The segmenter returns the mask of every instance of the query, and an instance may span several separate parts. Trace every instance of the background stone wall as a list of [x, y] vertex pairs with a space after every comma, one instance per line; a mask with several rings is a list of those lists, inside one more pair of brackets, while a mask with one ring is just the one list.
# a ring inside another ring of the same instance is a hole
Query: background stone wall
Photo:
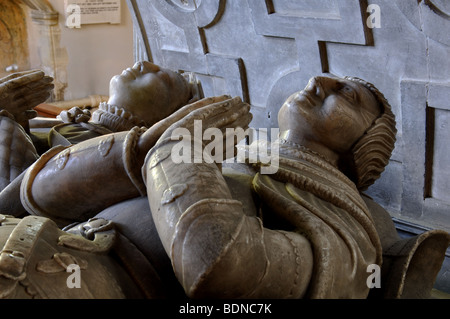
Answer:
[[20, 6], [16, 3], [4, 0], [0, 0], [0, 77], [6, 76], [10, 73], [6, 72], [7, 68], [13, 71], [20, 68], [25, 69], [29, 67], [28, 54], [27, 31], [25, 21], [25, 15]]
[[0, 78], [12, 73], [32, 69], [41, 69], [48, 75], [53, 77], [55, 88], [49, 102], [65, 101], [85, 98], [91, 95], [109, 95], [109, 83], [112, 76], [121, 73], [123, 69], [133, 65], [134, 61], [133, 52], [133, 23], [125, 0], [121, 0], [121, 23], [114, 24], [104, 23], [82, 23], [79, 28], [75, 27], [71, 28], [66, 26], [67, 16], [65, 1], [57, 0], [0, 0]]
[[[134, 21], [135, 35], [135, 60], [147, 59], [165, 67], [196, 72], [207, 96], [227, 94], [240, 96], [251, 105], [254, 118], [252, 126], [256, 128], [277, 127], [277, 112], [288, 96], [304, 87], [311, 76], [329, 73], [339, 76], [349, 75], [360, 77], [372, 83], [383, 92], [391, 104], [397, 119], [398, 134], [396, 148], [389, 165], [379, 180], [367, 192], [391, 213], [400, 232], [407, 236], [431, 228], [450, 229], [450, 111], [450, 2], [446, 0], [298, 0], [127, 0]], [[449, 281], [448, 258], [439, 278]]]

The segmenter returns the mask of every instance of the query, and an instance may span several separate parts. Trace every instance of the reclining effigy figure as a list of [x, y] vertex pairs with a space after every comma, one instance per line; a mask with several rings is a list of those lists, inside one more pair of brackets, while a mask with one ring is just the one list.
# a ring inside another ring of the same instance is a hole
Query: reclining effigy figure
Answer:
[[[147, 61], [139, 61], [131, 68], [124, 70], [122, 74], [114, 76], [110, 82], [109, 98], [107, 103], [102, 103], [92, 116], [87, 116], [87, 112], [76, 107], [68, 111], [63, 111], [60, 116], [67, 122], [51, 127], [43, 136], [28, 129], [28, 120], [37, 114], [32, 108], [47, 99], [53, 86], [51, 77], [45, 76], [42, 71], [25, 72], [10, 76], [3, 86], [4, 95], [17, 96], [17, 102], [3, 101], [2, 113], [9, 116], [0, 116], [0, 121], [4, 122], [2, 134], [3, 139], [2, 154], [5, 158], [2, 162], [0, 191], [14, 181], [0, 196], [0, 212], [4, 206], [12, 215], [17, 216], [22, 214], [24, 210], [18, 197], [19, 193], [17, 190], [23, 177], [22, 172], [38, 159], [39, 155], [48, 151], [38, 162], [41, 163], [52, 154], [58, 153], [62, 148], [86, 140], [115, 132], [129, 131], [134, 127], [138, 127], [144, 130], [171, 114], [180, 107], [198, 100], [203, 96], [201, 85], [191, 73], [180, 73], [160, 67]], [[79, 189], [89, 193], [88, 185], [82, 178], [78, 180], [83, 185], [75, 185], [72, 176], [68, 176], [67, 185], [72, 184], [73, 189]], [[52, 181], [50, 188], [45, 187], [44, 193], [55, 189]], [[79, 169], [91, 175], [88, 167], [84, 167]], [[99, 185], [95, 183], [91, 186], [95, 188]], [[14, 117], [20, 116], [18, 120], [14, 121]], [[86, 150], [81, 156], [90, 151]]]
[[[122, 124], [131, 116], [130, 110], [138, 114], [135, 118], [146, 118], [145, 124], [154, 124], [149, 128], [135, 126], [132, 131], [114, 134], [115, 148], [110, 150], [105, 141], [110, 141], [110, 136], [102, 137], [102, 131], [96, 138], [82, 131], [90, 126], [81, 127], [80, 123], [68, 123], [67, 128], [75, 127], [77, 132], [85, 141], [72, 147], [61, 145], [55, 146], [39, 158], [26, 128], [29, 119], [36, 115], [31, 107], [47, 100], [48, 94], [36, 94], [39, 99], [30, 99], [33, 95], [24, 100], [23, 110], [27, 113], [19, 124], [13, 114], [21, 115], [18, 108], [11, 103], [4, 103], [7, 107], [2, 110], [2, 119], [15, 129], [3, 134], [4, 140], [15, 138], [17, 145], [26, 140], [24, 147], [31, 154], [30, 159], [19, 168], [15, 178], [5, 180], [5, 187], [0, 194], [2, 243], [3, 250], [0, 259], [1, 296], [14, 298], [35, 297], [60, 298], [111, 298], [144, 296], [149, 297], [161, 297], [162, 293], [157, 288], [160, 274], [155, 275], [152, 266], [138, 248], [123, 236], [106, 236], [103, 231], [111, 232], [111, 223], [102, 224], [103, 219], [89, 221], [84, 227], [93, 237], [100, 228], [102, 234], [100, 242], [83, 240], [80, 236], [69, 236], [57, 226], [58, 216], [52, 219], [29, 215], [21, 220], [15, 217], [29, 214], [40, 215], [31, 209], [25, 211], [22, 204], [26, 205], [34, 200], [21, 195], [20, 189], [25, 187], [23, 179], [39, 172], [42, 164], [60, 151], [68, 149], [77, 153], [67, 165], [75, 167], [75, 176], [59, 174], [45, 196], [56, 202], [63, 202], [69, 208], [71, 200], [63, 197], [75, 192], [74, 200], [79, 204], [74, 210], [97, 212], [108, 206], [110, 202], [103, 203], [98, 195], [109, 191], [104, 186], [108, 181], [123, 184], [121, 172], [131, 177], [134, 170], [131, 165], [139, 162], [165, 129], [191, 111], [208, 103], [223, 100], [225, 97], [209, 98], [188, 105], [161, 122], [157, 122], [184, 105], [198, 100], [202, 93], [200, 85], [193, 77], [160, 68], [148, 62], [141, 62], [111, 80], [111, 95], [107, 107], [99, 112], [91, 123], [97, 127], [114, 129], [120, 131], [125, 128]], [[64, 282], [69, 262], [79, 263], [83, 270], [90, 263], [93, 271], [82, 277], [90, 283], [81, 290], [69, 290]], [[124, 213], [119, 218], [131, 217], [130, 221], [143, 224], [146, 232], [151, 225], [144, 219], [127, 213], [149, 209], [147, 199], [123, 203]], [[23, 74], [22, 83], [37, 81], [44, 76], [45, 88], [33, 84], [23, 90], [27, 95], [34, 90], [48, 91], [52, 89], [51, 79], [39, 71], [38, 75]], [[115, 203], [125, 198], [139, 196], [139, 190], [135, 188], [132, 179], [106, 195], [113, 198], [120, 193], [120, 187], [126, 191]], [[158, 254], [156, 231], [145, 233], [146, 249]], [[91, 190], [86, 198], [83, 192], [89, 183], [79, 172], [102, 176], [91, 180]], [[23, 155], [15, 148], [9, 147], [5, 163]], [[109, 255], [112, 241], [115, 253], [120, 250], [120, 257], [129, 259], [119, 263]], [[89, 154], [101, 154], [100, 161], [91, 167]], [[120, 168], [97, 170], [107, 162], [119, 164]], [[133, 144], [137, 136], [145, 132], [147, 137], [140, 145]], [[130, 273], [134, 273], [133, 266], [138, 269], [140, 279], [130, 281]], [[37, 265], [27, 259], [41, 258], [41, 253], [48, 257]], [[170, 266], [163, 258], [154, 262], [170, 270]], [[59, 189], [63, 184], [72, 185], [67, 194]], [[105, 277], [98, 277], [98, 266], [105, 271]], [[61, 286], [53, 286], [56, 277], [62, 279]], [[66, 216], [60, 219], [67, 221], [83, 220]], [[8, 84], [5, 95], [16, 88]], [[100, 202], [98, 211], [90, 207]], [[140, 151], [141, 159], [131, 157]], [[143, 289], [136, 281], [147, 283]], [[117, 104], [124, 106], [123, 111], [118, 111]], [[142, 233], [137, 229], [132, 231], [133, 235]], [[153, 111], [150, 101], [155, 101]], [[76, 247], [75, 251], [66, 247]], [[42, 273], [50, 276], [43, 278]], [[132, 189], [126, 189], [131, 183]], [[49, 176], [48, 182], [54, 178]]]
[[115, 132], [128, 131], [135, 127], [150, 127], [157, 122], [171, 114], [182, 106], [193, 102], [203, 97], [201, 86], [192, 73], [180, 73], [160, 67], [148, 61], [138, 61], [133, 67], [125, 69], [122, 74], [111, 77], [108, 101], [100, 104], [98, 109], [92, 114], [87, 110], [82, 110], [77, 107], [61, 112], [60, 117], [65, 123], [53, 127], [49, 135], [49, 147], [61, 145], [68, 146], [95, 137]]
[[[193, 159], [198, 151], [194, 146], [198, 142], [195, 133], [180, 141], [173, 138], [176, 129], [183, 128], [193, 133], [196, 120], [202, 120], [202, 130], [214, 127], [224, 132], [229, 128], [247, 128], [251, 120], [250, 107], [239, 99], [226, 96], [207, 98], [183, 107], [146, 130], [136, 127], [128, 131], [96, 137], [69, 147], [59, 147], [44, 155], [27, 170], [19, 184], [22, 202], [31, 215], [20, 220], [5, 215], [0, 229], [8, 234], [0, 258], [0, 285], [3, 297], [96, 298], [164, 297], [221, 298], [363, 298], [369, 297], [368, 266], [377, 265], [382, 268], [380, 296], [396, 298], [427, 297], [442, 263], [450, 238], [448, 233], [436, 229], [409, 239], [399, 240], [388, 212], [361, 193], [378, 178], [388, 161], [395, 143], [395, 119], [385, 98], [374, 86], [360, 79], [315, 77], [306, 88], [290, 97], [279, 111], [280, 141], [278, 172], [270, 175], [261, 174], [264, 162], [237, 163], [222, 169], [210, 160], [175, 162], [172, 157], [173, 146], [183, 144]], [[69, 289], [66, 284], [68, 266], [74, 264], [81, 269], [82, 289]], [[256, 148], [251, 146], [245, 149], [249, 159]], [[50, 186], [52, 194], [44, 193]]]
[[[62, 111], [60, 115], [64, 123], [53, 126], [44, 136], [30, 130], [28, 121], [37, 115], [33, 107], [47, 100], [53, 89], [52, 78], [37, 70], [15, 73], [0, 80], [0, 98], [3, 142], [1, 148], [4, 155], [4, 165], [10, 162], [15, 164], [10, 167], [11, 173], [7, 167], [1, 167], [2, 177], [6, 179], [0, 183], [0, 191], [24, 170], [22, 166], [15, 163], [23, 159], [25, 168], [29, 166], [39, 155], [52, 147], [61, 145], [66, 146], [91, 138], [120, 131], [127, 131], [136, 126], [149, 127], [184, 105], [194, 102], [203, 96], [200, 84], [191, 73], [180, 73], [165, 69], [147, 61], [139, 61], [131, 68], [124, 70], [122, 74], [114, 76], [110, 82], [110, 95], [107, 103], [101, 103], [96, 111], [91, 116], [89, 111], [75, 107], [68, 111]], [[11, 147], [22, 147], [24, 151], [14, 150], [16, 157], [13, 161], [9, 159]], [[29, 145], [30, 137], [35, 147]], [[168, 94], [174, 91], [179, 93], [175, 95]], [[147, 111], [150, 105], [153, 111]], [[22, 133], [15, 133], [16, 129]], [[13, 142], [20, 138], [20, 142]], [[6, 177], [11, 174], [11, 178]]]
[[[425, 297], [429, 294], [449, 243], [449, 234], [443, 231], [430, 231], [407, 240], [400, 241], [388, 213], [361, 192], [377, 179], [387, 164], [395, 143], [395, 118], [386, 99], [374, 86], [360, 79], [350, 77], [343, 79], [314, 77], [303, 91], [294, 94], [285, 102], [278, 115], [280, 131], [279, 169], [274, 175], [259, 174], [264, 164], [251, 164], [257, 172], [244, 174], [242, 168], [225, 178], [214, 164], [175, 163], [167, 155], [176, 142], [169, 137], [177, 125], [167, 131], [149, 153], [144, 169], [151, 211], [164, 248], [171, 259], [175, 274], [190, 297], [261, 298], [365, 298], [369, 295], [368, 271], [370, 265], [382, 265], [382, 295], [386, 297]], [[221, 116], [210, 119], [198, 114], [209, 127], [221, 122]], [[193, 115], [179, 123], [177, 127], [192, 127]], [[216, 112], [227, 112], [220, 105]]]

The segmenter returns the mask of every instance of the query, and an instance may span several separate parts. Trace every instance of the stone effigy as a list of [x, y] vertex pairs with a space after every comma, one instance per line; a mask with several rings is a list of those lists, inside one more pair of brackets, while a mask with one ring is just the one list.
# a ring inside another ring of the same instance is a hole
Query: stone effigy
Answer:
[[36, 116], [36, 112], [30, 106], [36, 105], [48, 99], [54, 86], [51, 77], [45, 76], [44, 72], [37, 70], [30, 70], [32, 71], [19, 72], [0, 79], [0, 124], [2, 140], [0, 144], [0, 152], [1, 156], [0, 167], [0, 191], [4, 188], [39, 157], [34, 146], [31, 137], [26, 133], [29, 133], [28, 120]]
[[[61, 112], [60, 117], [65, 123], [51, 128], [49, 139], [50, 146], [62, 145], [67, 146], [90, 138], [121, 131], [128, 131], [136, 126], [148, 128], [160, 120], [166, 117], [182, 106], [193, 102], [203, 97], [200, 84], [191, 73], [178, 73], [158, 66], [147, 61], [139, 61], [132, 67], [124, 70], [122, 74], [114, 76], [110, 81], [109, 98], [107, 102], [100, 103], [99, 108], [91, 115], [89, 111], [75, 107], [68, 111]], [[170, 94], [177, 91], [176, 95]], [[147, 110], [151, 106], [151, 111]]]
[[[2, 105], [6, 105], [1, 115], [8, 113], [11, 119], [6, 116], [0, 117], [4, 124], [3, 129], [4, 144], [2, 144], [4, 160], [2, 170], [4, 178], [0, 190], [9, 185], [15, 178], [21, 176], [2, 195], [2, 200], [0, 206], [8, 207], [8, 214], [16, 216], [22, 214], [24, 210], [18, 197], [18, 188], [23, 177], [21, 173], [41, 155], [53, 147], [67, 147], [85, 140], [115, 132], [128, 131], [134, 127], [149, 127], [170, 114], [182, 106], [200, 99], [202, 95], [201, 85], [191, 73], [178, 73], [155, 65], [146, 61], [140, 61], [120, 74], [113, 77], [110, 83], [110, 96], [107, 103], [101, 103], [100, 107], [91, 116], [88, 111], [75, 107], [71, 110], [62, 112], [61, 117], [65, 122], [45, 129], [43, 133], [28, 129], [28, 120], [36, 116], [33, 106], [43, 102], [49, 97], [49, 91], [54, 88], [50, 78], [40, 71], [18, 73], [4, 79]], [[169, 92], [179, 92], [174, 98]], [[40, 163], [50, 155], [47, 154], [41, 158]], [[49, 152], [59, 152], [56, 148]], [[18, 161], [23, 161], [22, 165], [18, 165]], [[14, 144], [17, 149], [10, 149]], [[147, 110], [152, 105], [152, 111]], [[15, 165], [8, 165], [14, 161]], [[20, 141], [13, 144], [14, 140]], [[16, 95], [17, 99], [13, 100]]]
[[[91, 115], [88, 110], [82, 110], [76, 107], [68, 111], [63, 111], [60, 115], [64, 123], [49, 128], [49, 132], [43, 136], [30, 130], [28, 121], [38, 114], [32, 108], [48, 99], [53, 89], [52, 78], [37, 70], [15, 73], [0, 80], [0, 101], [2, 114], [4, 143], [2, 145], [2, 155], [8, 158], [12, 144], [25, 149], [22, 151], [14, 150], [18, 161], [24, 159], [25, 167], [10, 167], [16, 172], [11, 172], [12, 178], [6, 178], [0, 186], [1, 190], [7, 185], [25, 168], [35, 161], [38, 155], [52, 147], [61, 145], [66, 146], [91, 138], [120, 131], [127, 131], [136, 126], [149, 127], [161, 119], [172, 113], [181, 106], [195, 101], [202, 97], [202, 93], [200, 84], [191, 73], [180, 74], [160, 67], [146, 61], [141, 61], [111, 79], [110, 96], [107, 103], [101, 103], [100, 108]], [[180, 93], [174, 97], [169, 94], [172, 90]], [[13, 131], [25, 129], [22, 135]], [[153, 106], [152, 113], [147, 110], [149, 105]], [[2, 171], [6, 172], [10, 168], [2, 167]], [[29, 145], [30, 138], [35, 147]], [[2, 162], [13, 162], [6, 158]], [[167, 82], [161, 82], [163, 77]], [[14, 139], [21, 140], [14, 143]], [[25, 154], [20, 157], [16, 154]], [[7, 145], [8, 140], [11, 145]]]
[[[221, 164], [210, 160], [204, 150], [210, 145], [195, 134], [200, 120], [202, 133], [213, 127], [226, 136], [227, 129], [247, 128], [251, 120], [250, 106], [239, 98], [224, 96], [205, 98], [182, 107], [147, 129], [134, 126], [131, 130], [94, 137], [70, 146], [58, 146], [43, 155], [3, 192], [20, 190], [20, 199], [30, 216], [19, 219], [7, 215], [6, 206], [2, 208], [3, 251], [0, 255], [0, 273], [2, 297], [95, 298], [172, 298], [179, 297], [202, 298], [366, 298], [370, 295], [392, 298], [427, 297], [442, 263], [450, 238], [448, 233], [436, 229], [406, 240], [399, 239], [388, 213], [361, 192], [380, 176], [391, 154], [395, 140], [395, 118], [386, 99], [373, 85], [357, 78], [314, 77], [306, 88], [287, 99], [279, 113], [280, 138], [267, 151], [279, 151], [279, 168], [272, 174], [262, 174], [265, 163], [261, 161], [251, 162], [252, 154], [260, 151], [263, 143], [238, 147], [244, 152], [246, 163]], [[79, 268], [81, 278], [96, 278], [96, 282], [74, 292], [67, 287], [67, 268], [74, 265]], [[381, 267], [382, 288], [370, 291], [368, 268], [373, 265]], [[174, 145], [189, 152], [191, 161], [174, 161]], [[203, 162], [194, 161], [198, 152], [202, 153]], [[174, 132], [183, 132], [180, 140]], [[54, 276], [49, 287], [49, 276]]]
[[[170, 137], [170, 131], [166, 132], [148, 155], [145, 170], [151, 211], [163, 245], [172, 262], [175, 274], [190, 297], [261, 298], [367, 298], [370, 289], [366, 281], [369, 265], [381, 265], [385, 256], [385, 276], [395, 273], [393, 281], [383, 282], [384, 296], [395, 297], [423, 297], [428, 295], [441, 264], [450, 238], [447, 232], [432, 231], [407, 241], [399, 241], [387, 212], [359, 193], [377, 179], [387, 163], [395, 143], [395, 119], [385, 98], [373, 85], [356, 78], [340, 79], [317, 77], [312, 79], [304, 90], [293, 95], [285, 102], [278, 115], [281, 134], [280, 167], [274, 175], [263, 175], [257, 172], [244, 174], [234, 174], [225, 179], [214, 164], [173, 163], [167, 155], [175, 142]], [[217, 125], [222, 119], [196, 114], [211, 126]], [[424, 269], [426, 261], [419, 262], [420, 255], [439, 256]], [[192, 119], [186, 119], [180, 126], [192, 126]], [[258, 194], [254, 204], [248, 197], [255, 198], [248, 188]], [[217, 106], [217, 112], [227, 115], [227, 110]]]

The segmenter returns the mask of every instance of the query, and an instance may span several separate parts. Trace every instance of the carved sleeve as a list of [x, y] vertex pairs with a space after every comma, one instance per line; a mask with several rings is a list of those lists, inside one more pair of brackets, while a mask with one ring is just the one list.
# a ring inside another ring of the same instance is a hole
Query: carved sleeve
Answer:
[[28, 212], [34, 215], [45, 216], [53, 219], [61, 225], [66, 225], [75, 221], [81, 222], [94, 216], [105, 208], [122, 201], [140, 196], [145, 194], [145, 188], [140, 171], [142, 164], [135, 161], [138, 157], [136, 145], [141, 133], [140, 128], [135, 128], [127, 132], [120, 132], [93, 138], [69, 147], [58, 146], [53, 148], [41, 156], [26, 172], [21, 187], [21, 201]]
[[260, 218], [245, 215], [241, 203], [232, 199], [230, 191], [220, 171], [215, 164], [199, 163], [175, 163], [171, 154], [173, 145], [184, 142], [167, 141], [161, 143], [148, 154], [143, 172], [147, 185], [147, 191], [154, 220], [165, 249], [172, 261], [176, 276], [184, 288], [188, 296], [195, 298], [298, 298], [303, 296], [308, 285], [312, 269], [312, 255], [309, 243], [301, 235], [291, 232], [276, 231], [264, 228]]
[[17, 177], [31, 165], [38, 157], [38, 155], [31, 139], [21, 125], [16, 122], [11, 114], [4, 110], [0, 110], [0, 115], [0, 191], [6, 187]]

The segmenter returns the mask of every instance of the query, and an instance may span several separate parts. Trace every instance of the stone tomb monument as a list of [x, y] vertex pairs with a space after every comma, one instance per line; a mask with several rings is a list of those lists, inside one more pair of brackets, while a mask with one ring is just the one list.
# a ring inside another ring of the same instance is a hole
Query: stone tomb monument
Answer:
[[[155, 107], [165, 95], [178, 104], [167, 117], [147, 127], [135, 127], [90, 138], [72, 145], [52, 147], [29, 165], [14, 166], [20, 154], [34, 151], [32, 141], [21, 124], [24, 103], [15, 92], [24, 86], [42, 92], [42, 100], [52, 87], [40, 71], [5, 78], [0, 86], [4, 96], [13, 96], [8, 108], [1, 111], [3, 140], [14, 141], [9, 145], [3, 144], [5, 161], [12, 164], [2, 169], [2, 175], [13, 170], [18, 174], [0, 193], [1, 215], [0, 291], [3, 298], [181, 298], [364, 298], [368, 297], [401, 298], [428, 298], [450, 241], [450, 235], [444, 230], [430, 230], [405, 240], [399, 238], [388, 213], [362, 192], [380, 176], [388, 162], [395, 144], [395, 117], [385, 96], [370, 83], [355, 77], [312, 77], [304, 89], [293, 94], [286, 100], [278, 113], [279, 135], [273, 143], [262, 140], [248, 146], [239, 144], [237, 155], [241, 160], [222, 167], [224, 160], [236, 155], [227, 151], [243, 138], [229, 139], [229, 131], [247, 130], [252, 118], [249, 105], [239, 97], [222, 96], [206, 98], [190, 103], [188, 81], [181, 75], [146, 62], [139, 63], [111, 80], [111, 103], [118, 100], [124, 109], [132, 105], [139, 110], [150, 105], [142, 103], [140, 108], [128, 101], [147, 101], [151, 96]], [[267, 173], [261, 151], [265, 146], [265, 154], [276, 155], [277, 169]], [[66, 271], [78, 270], [75, 282], [66, 281]], [[215, 141], [204, 141], [205, 132], [214, 129]], [[122, 87], [138, 89], [134, 94]], [[205, 152], [212, 145], [215, 152]], [[367, 275], [373, 269], [376, 276]]]
[[[431, 229], [443, 229], [450, 232], [450, 192], [448, 130], [450, 90], [450, 37], [450, 8], [446, 0], [414, 1], [388, 1], [333, 0], [305, 1], [279, 0], [258, 1], [221, 0], [203, 1], [159, 0], [153, 1], [127, 0], [134, 20], [136, 38], [135, 55], [137, 60], [147, 59], [166, 67], [194, 72], [201, 81], [206, 96], [225, 94], [238, 96], [251, 105], [253, 120], [250, 126], [261, 132], [260, 128], [268, 129], [278, 127], [277, 114], [284, 101], [292, 94], [305, 86], [310, 78], [317, 75], [356, 76], [373, 83], [386, 97], [390, 103], [397, 122], [397, 143], [384, 174], [365, 192], [390, 213], [401, 236], [410, 237]], [[450, 293], [450, 252], [447, 252], [443, 268], [438, 277], [437, 288]]]
[[[146, 128], [139, 127], [91, 138], [73, 145], [57, 146], [42, 155], [8, 184], [0, 194], [3, 212], [12, 214], [0, 215], [3, 247], [0, 256], [1, 297], [18, 298], [40, 297], [55, 298], [177, 298], [181, 297], [202, 298], [428, 298], [450, 242], [447, 230], [430, 229], [404, 239], [400, 238], [388, 211], [364, 193], [382, 174], [392, 157], [398, 134], [395, 109], [376, 86], [358, 77], [337, 76], [330, 71], [331, 57], [328, 53], [328, 42], [375, 46], [375, 35], [367, 31], [379, 24], [364, 19], [366, 3], [345, 1], [291, 2], [286, 1], [242, 2], [229, 0], [212, 2], [182, 1], [128, 2], [135, 15], [136, 28], [141, 31], [136, 54], [150, 60], [159, 53], [166, 67], [199, 75], [210, 97], [179, 106], [163, 119]], [[201, 139], [208, 129], [215, 129], [216, 143], [229, 142], [226, 131], [250, 128], [279, 128], [280, 135], [269, 141], [261, 139], [249, 145], [237, 145], [238, 157], [245, 162], [222, 163], [224, 159], [236, 154], [227, 152], [239, 139], [204, 155], [212, 143]], [[156, 65], [146, 62], [153, 72], [127, 70], [121, 75], [136, 84], [149, 75], [147, 95], [178, 97], [181, 93]], [[5, 133], [17, 140], [28, 140], [27, 148], [33, 149], [24, 118], [16, 119], [13, 104], [1, 112], [1, 122], [7, 124]], [[278, 64], [267, 63], [271, 58], [287, 65], [296, 60], [298, 68], [279, 77], [266, 95], [256, 95], [250, 83], [259, 83], [261, 73], [269, 83], [271, 73]], [[33, 77], [31, 73], [1, 83], [3, 97], [12, 96], [17, 85]], [[81, 290], [70, 290], [78, 283], [66, 281], [65, 271], [74, 267], [80, 272], [85, 284]], [[259, 156], [265, 147], [266, 154], [275, 155], [279, 164], [276, 171], [265, 173], [266, 162]], [[272, 54], [261, 60], [261, 52], [270, 52], [274, 40], [281, 56], [294, 52], [303, 53], [289, 61]], [[234, 37], [218, 31], [223, 25], [247, 31]], [[158, 30], [156, 51], [152, 51], [146, 30]], [[113, 85], [123, 108], [133, 98]], [[6, 203], [19, 196], [25, 212], [12, 210]], [[439, 1], [419, 6], [419, 10], [443, 8]], [[232, 56], [246, 39], [247, 49], [238, 59]], [[209, 54], [220, 45], [228, 49], [228, 54]], [[303, 78], [320, 64], [320, 75]], [[353, 29], [357, 16], [363, 20], [362, 28]], [[178, 161], [174, 148], [183, 150], [183, 161]], [[258, 98], [265, 100], [265, 111], [258, 110]], [[44, 79], [43, 91], [49, 90], [48, 78]], [[319, 58], [310, 50], [317, 43]], [[199, 119], [202, 124], [200, 139], [197, 134]], [[295, 24], [306, 20], [303, 31]], [[191, 43], [190, 37], [197, 35], [199, 42]], [[254, 15], [252, 20], [245, 19], [247, 13]], [[204, 161], [195, 161], [200, 152]], [[210, 159], [223, 154], [220, 161]], [[296, 86], [303, 79], [306, 86]], [[217, 32], [211, 39], [209, 30]]]

